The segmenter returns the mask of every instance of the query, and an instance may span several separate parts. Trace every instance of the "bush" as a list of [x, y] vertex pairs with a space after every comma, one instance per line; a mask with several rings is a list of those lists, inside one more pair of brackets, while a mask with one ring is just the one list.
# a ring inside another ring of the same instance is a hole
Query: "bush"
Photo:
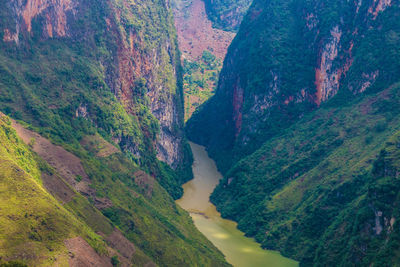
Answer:
[[27, 267], [27, 265], [23, 263], [16, 261], [9, 261], [11, 262], [1, 263], [0, 262], [0, 267]]
[[119, 257], [115, 255], [111, 257], [111, 264], [114, 266], [119, 266], [120, 262], [118, 258]]

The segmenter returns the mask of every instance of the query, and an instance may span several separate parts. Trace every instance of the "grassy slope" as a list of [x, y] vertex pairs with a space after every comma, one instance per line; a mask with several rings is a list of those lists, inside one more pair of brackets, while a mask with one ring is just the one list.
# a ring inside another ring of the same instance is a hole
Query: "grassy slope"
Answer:
[[[149, 110], [150, 100], [139, 92], [142, 88], [138, 85], [134, 87], [133, 112], [129, 115], [120, 100], [111, 91], [106, 82], [105, 65], [109, 63], [113, 67], [117, 46], [115, 32], [105, 32], [107, 26], [103, 16], [110, 15], [110, 11], [103, 2], [89, 1], [82, 4], [81, 17], [70, 26], [74, 41], [67, 38], [42, 39], [39, 19], [33, 21], [33, 34], [17, 46], [13, 43], [0, 42], [0, 109], [15, 119], [25, 122], [28, 127], [79, 157], [91, 181], [91, 186], [96, 192], [97, 197], [106, 197], [113, 203], [112, 207], [99, 211], [93, 205], [93, 199], [77, 195], [64, 207], [95, 231], [100, 231], [107, 236], [117, 225], [129, 240], [134, 242], [142, 258], [150, 257], [153, 261], [161, 266], [171, 265], [180, 266], [196, 265], [207, 266], [224, 266], [226, 263], [222, 255], [194, 226], [189, 215], [175, 205], [173, 198], [165, 191], [178, 198], [182, 190], [177, 182], [186, 179], [184, 175], [180, 176], [165, 164], [157, 161], [154, 146], [155, 137], [159, 130], [158, 123]], [[140, 30], [139, 40], [144, 42], [138, 46], [146, 48], [141, 52], [145, 55], [152, 55], [153, 49], [165, 44], [168, 34], [173, 35], [172, 18], [166, 15], [162, 8], [163, 1], [154, 1], [137, 6], [133, 1], [130, 10], [123, 14], [124, 25], [117, 25], [122, 32], [134, 28]], [[107, 158], [97, 157], [92, 148], [86, 148], [81, 143], [84, 138], [98, 134], [114, 146], [113, 137], [121, 137], [120, 148], [125, 152], [114, 154]], [[179, 73], [174, 78], [169, 56], [164, 53], [154, 82], [163, 84], [167, 90], [171, 90], [175, 97], [180, 97]], [[144, 170], [156, 178], [152, 195], [148, 197], [145, 191], [136, 184], [134, 172], [140, 169]], [[56, 172], [42, 160], [38, 159], [44, 165], [42, 173], [50, 173]], [[78, 107], [85, 107], [87, 111], [86, 117], [76, 116]], [[128, 144], [135, 146], [141, 154], [140, 158], [127, 148]], [[6, 19], [10, 17], [5, 8], [0, 13], [0, 17]], [[176, 54], [174, 44], [170, 44], [170, 54]], [[110, 1], [122, 9], [122, 1]], [[45, 252], [37, 254], [46, 256]], [[40, 175], [36, 178], [40, 183]]]
[[[400, 128], [399, 113], [400, 93], [398, 84], [378, 94], [368, 95], [357, 101], [353, 101], [339, 108], [336, 101], [342, 101], [339, 96], [328, 103], [319, 110], [302, 119], [280, 135], [268, 141], [254, 153], [238, 162], [227, 174], [212, 196], [212, 200], [224, 216], [235, 219], [239, 224], [239, 228], [257, 239], [265, 247], [277, 249], [289, 256], [301, 260], [304, 266], [334, 264], [353, 264], [368, 265], [373, 261], [379, 266], [390, 266], [399, 260], [398, 250], [400, 244], [397, 221], [391, 231], [388, 222], [393, 218], [398, 221], [399, 190], [398, 139]], [[380, 210], [384, 214], [379, 219], [384, 229], [380, 235], [374, 233], [376, 214]], [[380, 161], [393, 162], [391, 169]]]
[[149, 182], [149, 186], [139, 186], [135, 181], [135, 172], [140, 169], [130, 160], [119, 153], [106, 158], [94, 158], [89, 155], [82, 156], [85, 169], [92, 181], [92, 187], [96, 189], [96, 196], [109, 198], [113, 202], [113, 207], [107, 208], [102, 211], [110, 220], [124, 232], [128, 239], [132, 241], [158, 264], [162, 266], [175, 265], [181, 265], [202, 264], [207, 266], [215, 264], [224, 264], [222, 256], [214, 247], [194, 226], [189, 215], [175, 204], [170, 195], [155, 181]]
[[99, 252], [105, 253], [105, 244], [99, 236], [94, 233], [92, 229], [76, 218], [61, 205], [44, 189], [41, 179], [39, 166], [33, 153], [29, 149], [17, 136], [8, 119], [0, 115], [0, 226], [0, 254], [3, 259], [14, 260], [20, 260], [31, 265], [53, 265], [56, 259], [59, 264], [67, 264], [67, 252], [63, 240], [77, 236], [82, 236]]
[[[96, 189], [96, 197], [106, 197], [112, 201], [113, 206], [100, 211], [93, 206], [91, 197], [88, 199], [77, 193], [64, 207], [42, 187], [41, 173], [56, 174], [56, 170], [29, 151], [29, 147], [22, 143], [16, 135], [14, 129], [6, 122], [9, 121], [2, 116], [2, 156], [1, 165], [2, 184], [1, 197], [6, 205], [2, 206], [2, 235], [0, 239], [2, 243], [2, 254], [8, 259], [26, 260], [30, 264], [45, 265], [53, 260], [55, 255], [66, 252], [63, 241], [68, 238], [81, 235], [97, 250], [105, 254], [105, 242], [93, 232], [99, 232], [107, 236], [113, 232], [114, 225], [119, 227], [128, 239], [137, 246], [133, 262], [140, 266], [151, 259], [161, 266], [177, 265], [175, 266], [189, 265], [220, 266], [225, 264], [222, 255], [215, 248], [194, 226], [189, 215], [177, 206], [167, 192], [155, 180], [152, 186], [152, 194], [146, 194], [147, 187], [139, 187], [135, 182], [134, 172], [139, 168], [121, 153], [114, 154], [106, 158], [98, 158], [83, 150], [74, 151], [82, 158], [85, 169], [91, 179], [92, 187]], [[15, 229], [15, 221], [20, 228]], [[19, 251], [26, 252], [24, 257]]]

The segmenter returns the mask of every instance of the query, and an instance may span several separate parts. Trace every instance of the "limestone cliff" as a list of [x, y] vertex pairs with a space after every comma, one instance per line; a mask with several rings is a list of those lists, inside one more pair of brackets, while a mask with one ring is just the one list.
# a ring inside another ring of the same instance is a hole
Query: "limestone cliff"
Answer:
[[214, 27], [232, 31], [236, 31], [238, 30], [242, 20], [252, 2], [251, 0], [204, 0], [206, 7], [208, 16], [213, 22]]
[[[50, 42], [57, 40], [67, 43], [80, 43], [88, 48], [93, 45], [93, 50], [105, 49], [97, 59], [101, 65], [106, 84], [122, 104], [127, 112], [132, 115], [138, 116], [138, 101], [148, 98], [142, 104], [148, 107], [159, 123], [159, 132], [155, 138], [154, 148], [157, 152], [157, 157], [176, 169], [182, 162], [183, 130], [183, 115], [182, 90], [179, 81], [179, 63], [175, 32], [173, 25], [172, 15], [169, 9], [169, 3], [162, 1], [156, 4], [138, 4], [134, 2], [118, 0], [112, 1], [103, 1], [93, 4], [101, 13], [96, 23], [97, 29], [88, 27], [87, 17], [90, 13], [91, 3], [77, 0], [64, 0], [60, 1], [48, 0], [2, 1], [8, 13], [0, 27], [3, 42], [18, 49], [23, 49], [29, 45], [29, 40], [36, 37], [42, 42]], [[132, 152], [135, 156], [140, 156], [138, 144], [132, 138], [118, 134], [114, 134], [114, 138], [128, 151]], [[142, 85], [141, 93], [134, 89]], [[138, 19], [139, 15], [145, 17], [142, 21]], [[157, 10], [153, 7], [158, 5], [162, 7]], [[98, 39], [103, 32], [102, 40]], [[143, 80], [144, 84], [138, 85]], [[150, 27], [156, 27], [155, 31]]]
[[[17, 260], [30, 266], [84, 265], [89, 266], [190, 266], [194, 262], [202, 266], [227, 266], [223, 256], [195, 227], [189, 215], [175, 204], [174, 199], [179, 198], [183, 190], [180, 185], [190, 177], [190, 152], [187, 148], [183, 133], [183, 112], [181, 70], [174, 26], [168, 1], [96, 0], [0, 0], [0, 110], [12, 119], [12, 123], [0, 116], [0, 187], [7, 186], [0, 193], [0, 266], [6, 261]], [[10, 171], [15, 166], [23, 170]]]
[[[390, 16], [397, 16], [398, 3], [391, 1], [354, 1], [337, 3], [317, 1], [260, 1], [254, 2], [228, 52], [221, 75], [218, 89], [214, 98], [209, 101], [188, 124], [188, 130], [192, 139], [208, 146], [211, 153], [220, 159], [220, 167], [224, 170], [230, 166], [231, 149], [236, 151], [235, 161], [243, 154], [251, 153], [264, 141], [310, 111], [315, 109], [335, 96], [340, 92], [355, 95], [380, 88], [383, 84], [390, 84], [395, 78], [395, 68], [388, 62], [383, 62], [390, 51], [382, 51], [378, 41], [388, 42], [388, 36], [397, 32], [395, 26], [385, 23]], [[391, 60], [395, 67], [399, 64]], [[380, 33], [382, 37], [376, 38]]]

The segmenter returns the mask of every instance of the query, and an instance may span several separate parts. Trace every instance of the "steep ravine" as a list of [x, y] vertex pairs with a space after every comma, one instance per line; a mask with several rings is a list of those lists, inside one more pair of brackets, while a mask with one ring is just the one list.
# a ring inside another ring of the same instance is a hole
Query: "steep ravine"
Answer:
[[238, 228], [261, 243], [264, 248], [275, 249], [299, 261], [301, 266], [397, 266], [399, 262], [399, 230], [398, 217], [399, 189], [398, 154], [400, 150], [398, 135], [399, 125], [400, 37], [400, 1], [373, 0], [357, 1], [255, 0], [252, 5], [229, 49], [221, 73], [216, 93], [186, 123], [187, 134], [192, 141], [205, 146], [210, 155], [216, 162], [224, 177], [211, 196], [211, 200], [224, 217], [238, 222]]
[[172, 3], [178, 38], [179, 47], [182, 55], [181, 59], [183, 67], [183, 84], [185, 103], [185, 120], [189, 119], [195, 109], [207, 100], [213, 95], [218, 82], [219, 73], [228, 48], [236, 33], [213, 28], [212, 23], [207, 16], [204, 2], [201, 0], [191, 0], [189, 1], [175, 0]]
[[218, 171], [214, 162], [207, 154], [204, 147], [191, 143], [190, 145], [193, 153], [194, 159], [193, 167], [194, 179], [183, 185], [184, 191], [183, 197], [176, 201], [179, 205], [190, 213], [196, 226], [225, 256], [228, 262], [236, 267], [256, 267], [260, 266], [277, 267], [295, 267], [299, 264], [295, 261], [281, 256], [279, 252], [262, 249], [258, 243], [253, 239], [244, 236], [244, 233], [237, 229], [237, 224], [231, 220], [223, 219], [215, 207], [209, 200], [210, 195], [219, 182], [222, 176]]
[[[194, 158], [193, 167], [194, 179], [183, 185], [184, 191], [183, 197], [176, 201], [180, 206], [189, 212], [196, 226], [225, 256], [228, 262], [236, 267], [260, 266], [281, 267], [293, 267], [299, 265], [295, 261], [281, 256], [279, 252], [264, 250], [253, 239], [245, 237], [243, 232], [237, 229], [237, 224], [232, 221], [223, 219], [209, 199], [212, 192], [222, 177], [218, 171], [213, 160], [209, 158], [204, 148], [198, 145], [190, 143]], [[201, 93], [208, 90], [213, 93], [218, 81], [208, 82], [208, 86], [201, 86], [197, 84], [190, 86], [191, 79], [202, 72], [206, 74], [199, 75], [202, 79], [207, 79], [206, 73], [210, 71], [210, 65], [205, 62], [205, 51], [209, 52], [218, 60], [212, 63], [221, 63], [224, 59], [229, 45], [235, 35], [234, 33], [213, 28], [212, 23], [207, 16], [203, 0], [182, 1], [176, 0], [174, 6], [175, 23], [177, 30], [179, 45], [182, 55], [182, 62], [184, 66], [185, 117], [189, 118], [197, 106], [203, 103], [210, 96], [201, 98]], [[216, 69], [218, 73], [223, 64], [219, 64]], [[193, 70], [195, 64], [200, 65]]]

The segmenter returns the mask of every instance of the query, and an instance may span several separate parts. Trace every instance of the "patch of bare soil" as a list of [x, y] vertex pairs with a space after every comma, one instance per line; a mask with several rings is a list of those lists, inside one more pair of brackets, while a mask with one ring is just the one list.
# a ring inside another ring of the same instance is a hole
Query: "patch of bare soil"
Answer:
[[151, 197], [152, 195], [154, 184], [155, 179], [151, 176], [148, 174], [140, 170], [134, 173], [135, 177], [135, 182], [139, 187], [143, 189], [145, 194], [147, 197]]
[[94, 197], [94, 206], [98, 209], [100, 210], [112, 207], [113, 205], [113, 204], [110, 199], [106, 198], [104, 198]]
[[[146, 266], [150, 267], [157, 266], [146, 256], [140, 256], [136, 253], [136, 249], [133, 243], [128, 240], [122, 233], [120, 230], [116, 229], [107, 237], [104, 233], [98, 232], [106, 241], [109, 246], [108, 251], [110, 257], [117, 256], [119, 261], [119, 265], [117, 266], [124, 267], [128, 267], [132, 266], [132, 263], [136, 261], [138, 257], [142, 259], [138, 260], [142, 263], [139, 266]], [[144, 265], [143, 263], [147, 261]]]
[[191, 60], [195, 60], [201, 57], [204, 50], [211, 50], [215, 56], [223, 61], [228, 48], [234, 37], [235, 33], [225, 31], [213, 28], [211, 22], [208, 18], [205, 10], [205, 6], [203, 0], [193, 0], [188, 5], [188, 1], [177, 1], [177, 5], [174, 9], [175, 25], [177, 30], [179, 45], [183, 57]]
[[122, 256], [130, 260], [133, 256], [136, 250], [134, 245], [129, 240], [125, 238], [121, 232], [117, 229], [115, 229], [107, 238], [106, 236], [106, 240], [111, 246], [111, 247], [118, 251]]
[[34, 132], [26, 129], [21, 125], [13, 121], [13, 126], [16, 130], [18, 134], [24, 142], [31, 145], [32, 149], [50, 165], [57, 171], [55, 173], [51, 174], [44, 172], [42, 174], [43, 183], [46, 189], [53, 195], [64, 203], [68, 203], [77, 194], [71, 187], [73, 188], [87, 197], [91, 197], [94, 201], [94, 206], [99, 209], [103, 209], [113, 206], [112, 202], [107, 198], [102, 198], [96, 197], [94, 189], [90, 188], [90, 180], [88, 176], [85, 172], [80, 159], [60, 146], [55, 145], [45, 138]]
[[93, 135], [89, 136], [86, 136], [82, 139], [81, 144], [83, 146], [88, 150], [93, 152], [99, 157], [107, 157], [111, 155], [119, 152], [119, 149], [108, 142], [98, 135]]
[[111, 260], [109, 257], [103, 256], [98, 255], [94, 249], [81, 237], [77, 237], [66, 240], [64, 242], [69, 252], [69, 266], [74, 267], [112, 267]]
[[79, 192], [89, 195], [93, 194], [92, 190], [89, 186], [90, 180], [87, 174], [86, 174], [79, 158], [66, 150], [63, 147], [52, 144], [49, 140], [34, 132], [24, 128], [23, 126], [12, 120], [12, 125], [21, 139], [27, 144], [31, 145], [33, 150], [59, 173], [65, 180], [70, 185]]
[[[21, 125], [14, 121], [12, 121], [12, 125], [21, 139], [27, 144], [33, 145], [32, 149], [50, 165], [56, 170], [58, 174], [50, 175], [43, 172], [42, 177], [43, 181], [46, 188], [49, 192], [57, 197], [62, 201], [66, 203], [70, 201], [75, 194], [73, 190], [57, 175], [59, 174], [73, 188], [87, 197], [92, 197], [94, 201], [96, 208], [100, 209], [104, 209], [112, 206], [112, 202], [107, 198], [100, 198], [96, 197], [95, 190], [89, 186], [91, 182], [88, 176], [85, 172], [80, 159], [60, 146], [57, 146], [53, 144], [47, 139], [36, 133], [25, 128]], [[109, 154], [113, 149], [110, 148], [106, 154]], [[102, 140], [107, 143], [103, 138]]]
[[72, 200], [72, 198], [76, 195], [73, 189], [70, 188], [66, 182], [57, 175], [55, 174], [51, 175], [44, 172], [43, 171], [42, 176], [43, 184], [48, 191], [54, 196], [59, 199], [62, 203], [67, 203]]

